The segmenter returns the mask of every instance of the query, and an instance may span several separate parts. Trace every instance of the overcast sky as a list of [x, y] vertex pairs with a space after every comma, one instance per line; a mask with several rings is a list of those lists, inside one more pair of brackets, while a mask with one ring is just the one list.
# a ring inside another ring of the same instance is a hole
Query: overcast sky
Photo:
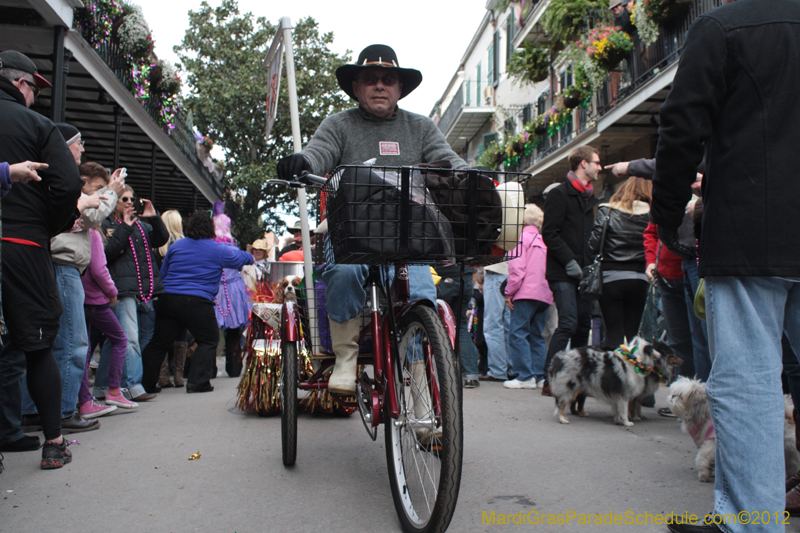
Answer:
[[[321, 32], [334, 32], [333, 51], [341, 54], [349, 48], [354, 61], [362, 49], [370, 44], [387, 44], [396, 50], [400, 66], [419, 69], [423, 75], [423, 82], [415, 91], [400, 102], [401, 108], [427, 116], [445, 90], [485, 13], [486, 0], [406, 0], [391, 2], [380, 2], [361, 0], [305, 0], [301, 1], [239, 0], [239, 11], [265, 17], [276, 25], [282, 16], [288, 16], [293, 21], [312, 15], [319, 24]], [[155, 38], [157, 55], [174, 63], [178, 60], [171, 48], [181, 42], [188, 25], [188, 10], [199, 10], [200, 0], [132, 0], [140, 5]], [[211, 6], [220, 5], [220, 0], [209, 0]]]

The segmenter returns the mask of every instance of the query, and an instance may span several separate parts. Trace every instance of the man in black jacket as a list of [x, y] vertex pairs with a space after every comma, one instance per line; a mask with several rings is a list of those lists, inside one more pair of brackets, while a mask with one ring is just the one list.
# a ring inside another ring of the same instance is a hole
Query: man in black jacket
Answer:
[[[19, 52], [7, 51], [0, 53], [0, 161], [15, 163], [27, 160], [45, 162], [50, 166], [40, 172], [41, 182], [16, 183], [3, 200], [2, 299], [3, 309], [9, 332], [0, 355], [0, 391], [8, 391], [8, 384], [18, 382], [22, 372], [21, 363], [23, 352], [27, 367], [27, 381], [30, 393], [40, 414], [46, 442], [43, 449], [41, 468], [59, 468], [72, 459], [61, 433], [61, 382], [59, 369], [53, 354], [53, 343], [59, 327], [59, 319], [62, 309], [49, 252], [51, 238], [69, 228], [77, 216], [77, 203], [83, 182], [63, 137], [49, 119], [28, 109], [41, 89], [51, 85], [38, 74], [34, 62]], [[18, 416], [19, 394], [4, 394], [0, 397], [1, 427], [19, 427], [19, 423], [6, 426], [4, 418]], [[20, 440], [24, 435], [2, 435], [7, 440]]]
[[[800, 106], [796, 97], [800, 81], [800, 3], [796, 0], [739, 0], [700, 16], [689, 30], [671, 91], [661, 111], [651, 214], [662, 241], [677, 253], [683, 253], [677, 234], [701, 158], [706, 154], [706, 172], [703, 184], [704, 211], [698, 269], [706, 284], [706, 313], [712, 362], [707, 392], [716, 434], [715, 514], [731, 517], [743, 511], [781, 517], [785, 503], [783, 437], [784, 411], [781, 384], [781, 335], [784, 331], [796, 353], [800, 347], [800, 224], [797, 214], [800, 192], [796, 182], [797, 140], [800, 136]], [[719, 526], [670, 525], [672, 531], [682, 533], [708, 531], [739, 532], [751, 527], [727, 521]], [[760, 532], [783, 532], [780, 520], [756, 526]]]
[[[545, 365], [546, 377], [554, 354], [565, 349], [570, 342], [573, 348], [587, 345], [591, 323], [592, 304], [581, 297], [578, 291], [578, 284], [582, 277], [582, 267], [591, 263], [591, 254], [587, 245], [594, 223], [594, 208], [598, 201], [594, 195], [593, 184], [602, 168], [597, 150], [587, 145], [576, 148], [569, 156], [570, 170], [565, 181], [549, 193], [545, 202], [542, 236], [547, 247], [547, 257], [546, 276], [553, 294], [558, 313], [558, 326], [550, 340]], [[541, 395], [551, 395], [547, 376]]]

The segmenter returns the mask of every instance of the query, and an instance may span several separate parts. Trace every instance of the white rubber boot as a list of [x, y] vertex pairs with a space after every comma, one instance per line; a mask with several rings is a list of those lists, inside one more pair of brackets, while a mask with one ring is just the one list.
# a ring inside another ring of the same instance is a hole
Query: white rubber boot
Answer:
[[[435, 419], [426, 369], [424, 361], [411, 361], [412, 387], [412, 398], [414, 403], [413, 407], [414, 417], [419, 420], [431, 420]], [[416, 430], [417, 439], [421, 442], [428, 443], [434, 436], [440, 440], [442, 436], [441, 426], [434, 431], [420, 428]]]
[[333, 394], [344, 395], [353, 395], [355, 391], [355, 386], [357, 363], [357, 358], [359, 351], [358, 341], [360, 332], [360, 316], [343, 323], [329, 320], [332, 344], [336, 360], [335, 365], [328, 382], [328, 391]]

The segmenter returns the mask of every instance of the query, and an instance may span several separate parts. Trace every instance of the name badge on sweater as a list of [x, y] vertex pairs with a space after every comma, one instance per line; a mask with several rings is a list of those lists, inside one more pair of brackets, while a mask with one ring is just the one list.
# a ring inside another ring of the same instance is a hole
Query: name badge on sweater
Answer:
[[395, 142], [379, 142], [380, 155], [400, 155], [399, 143]]

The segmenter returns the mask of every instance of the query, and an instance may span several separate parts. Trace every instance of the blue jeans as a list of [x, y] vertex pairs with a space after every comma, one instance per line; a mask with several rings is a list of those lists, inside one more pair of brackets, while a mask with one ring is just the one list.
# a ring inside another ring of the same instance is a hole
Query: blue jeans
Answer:
[[472, 273], [464, 273], [464, 292], [459, 296], [459, 290], [460, 284], [457, 278], [448, 283], [443, 279], [437, 287], [440, 298], [450, 306], [455, 315], [458, 311], [459, 299], [461, 304], [461, 311], [459, 319], [459, 358], [461, 362], [462, 375], [464, 380], [474, 380], [478, 378], [478, 360], [479, 354], [476, 346], [473, 342], [469, 332], [466, 314], [473, 291]]
[[544, 369], [546, 357], [545, 346], [545, 341], [542, 335], [550, 305], [541, 301], [526, 299], [518, 299], [513, 302], [514, 308], [511, 312], [511, 325], [509, 330], [511, 367], [512, 371], [518, 374], [517, 379], [521, 381], [527, 381], [533, 378], [539, 380], [544, 377]]
[[[367, 265], [333, 264], [329, 263], [322, 276], [326, 284], [326, 310], [329, 318], [340, 323], [346, 322], [360, 315], [366, 303], [367, 295], [364, 285], [368, 275], [369, 269]], [[435, 304], [436, 298], [436, 289], [428, 266], [411, 265], [409, 268], [410, 300], [426, 299]], [[391, 279], [394, 275], [394, 267], [389, 267], [389, 274]]]
[[579, 293], [577, 282], [565, 281], [553, 281], [548, 283], [553, 294], [558, 314], [558, 326], [551, 339], [545, 363], [545, 380], [549, 385], [549, 379], [547, 375], [553, 356], [558, 352], [566, 349], [569, 344], [573, 349], [587, 345], [588, 341], [592, 318], [592, 303], [582, 298]]
[[696, 316], [694, 312], [694, 299], [698, 288], [699, 280], [696, 260], [683, 260], [682, 268], [684, 275], [684, 287], [688, 318], [692, 341], [694, 370], [697, 378], [703, 381], [707, 381], [711, 370], [711, 361], [708, 344], [707, 324]]
[[[0, 444], [10, 443], [23, 438], [24, 434], [21, 428], [22, 408], [22, 386], [23, 378], [26, 372], [26, 361], [24, 353], [18, 349], [7, 349], [0, 350]], [[6, 337], [3, 342], [9, 343]]]
[[[85, 367], [88, 348], [88, 336], [83, 306], [85, 295], [79, 271], [76, 267], [53, 263], [63, 310], [60, 320], [60, 327], [53, 346], [53, 353], [60, 370], [62, 383], [62, 397], [61, 408], [62, 418], [69, 418], [74, 414]], [[38, 413], [28, 392], [27, 383], [23, 383], [23, 414], [30, 415]]]
[[659, 293], [661, 308], [664, 315], [668, 343], [675, 353], [684, 363], [676, 370], [676, 374], [692, 378], [695, 374], [693, 350], [691, 331], [687, 314], [686, 298], [684, 292], [683, 280], [669, 280], [659, 277], [657, 287]]
[[[128, 388], [132, 397], [136, 397], [146, 392], [141, 384], [143, 373], [141, 353], [138, 302], [137, 298], [130, 296], [124, 296], [119, 298], [117, 306], [113, 310], [128, 340], [128, 344], [122, 371], [121, 387]], [[111, 352], [111, 342], [106, 342], [103, 346], [92, 393], [96, 397], [104, 397], [108, 388], [108, 374]]]
[[[783, 434], [784, 422], [784, 402], [781, 384], [782, 356], [781, 337], [784, 332], [795, 352], [800, 348], [800, 283], [769, 277], [710, 277], [706, 278], [706, 311], [710, 349], [713, 365], [706, 389], [716, 433], [715, 513], [732, 515], [744, 510], [782, 514], [785, 503]], [[720, 528], [729, 533], [751, 531], [750, 526], [724, 525]], [[759, 532], [784, 532], [784, 525], [761, 525]]]
[[511, 315], [510, 310], [506, 307], [504, 297], [500, 291], [501, 284], [507, 279], [506, 275], [498, 274], [487, 270], [485, 271], [483, 295], [484, 299], [484, 337], [487, 347], [488, 353], [487, 357], [489, 369], [488, 374], [497, 379], [507, 379], [509, 364], [508, 356], [509, 350], [507, 333], [510, 329], [510, 321]]

